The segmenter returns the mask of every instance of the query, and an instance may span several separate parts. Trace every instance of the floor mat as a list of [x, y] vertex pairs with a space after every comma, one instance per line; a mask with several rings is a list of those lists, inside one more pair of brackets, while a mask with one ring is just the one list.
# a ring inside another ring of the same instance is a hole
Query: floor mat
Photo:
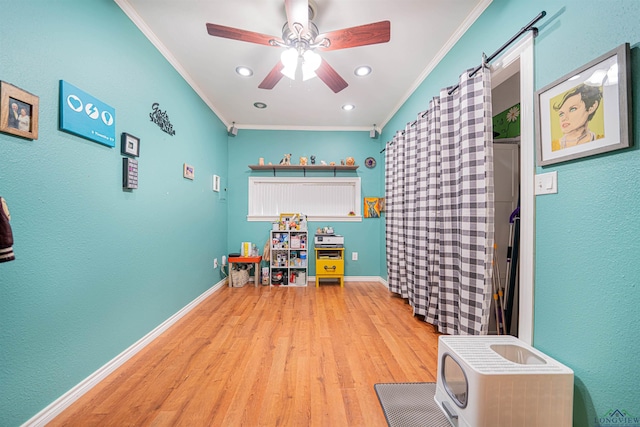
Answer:
[[434, 399], [436, 387], [436, 383], [384, 383], [373, 385], [379, 400], [386, 418], [389, 427], [450, 427], [451, 425], [442, 411], [438, 406]]

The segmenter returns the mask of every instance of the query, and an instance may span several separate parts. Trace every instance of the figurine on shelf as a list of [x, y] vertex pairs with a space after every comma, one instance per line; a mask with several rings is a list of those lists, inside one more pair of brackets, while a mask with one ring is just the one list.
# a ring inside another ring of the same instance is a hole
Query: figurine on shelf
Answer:
[[336, 165], [335, 162], [333, 162], [333, 161], [328, 164], [331, 166], [335, 166]]
[[346, 165], [350, 166], [354, 166], [355, 164], [355, 159], [352, 157], [347, 157], [346, 160]]
[[265, 158], [261, 157], [260, 156], [258, 164], [261, 166], [264, 165], [264, 159]]
[[284, 154], [284, 156], [282, 160], [280, 161], [280, 165], [290, 165], [291, 154]]
[[311, 165], [315, 165], [316, 157], [315, 155], [311, 155], [310, 157]]
[[320, 164], [326, 166], [327, 164], [323, 159], [322, 161], [321, 159]]
[[306, 156], [302, 156], [301, 155], [299, 164], [303, 166], [306, 166], [307, 164], [307, 158]]

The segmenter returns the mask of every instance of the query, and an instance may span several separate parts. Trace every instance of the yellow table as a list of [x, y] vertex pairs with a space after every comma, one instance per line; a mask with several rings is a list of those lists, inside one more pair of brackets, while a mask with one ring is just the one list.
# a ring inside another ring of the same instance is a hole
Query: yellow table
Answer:
[[321, 248], [315, 247], [316, 259], [316, 287], [319, 287], [319, 283], [321, 279], [337, 279], [342, 288], [344, 285], [344, 248]]

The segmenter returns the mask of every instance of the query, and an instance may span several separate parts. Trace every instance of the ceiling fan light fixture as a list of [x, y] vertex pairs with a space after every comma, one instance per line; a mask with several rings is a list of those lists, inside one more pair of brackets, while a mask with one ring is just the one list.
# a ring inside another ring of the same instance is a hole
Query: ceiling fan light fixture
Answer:
[[317, 76], [317, 74], [313, 71], [312, 71], [303, 65], [302, 70], [302, 80], [305, 81], [309, 80]]
[[295, 80], [296, 67], [295, 66], [293, 67], [284, 67], [281, 72], [282, 74], [292, 80]]
[[295, 75], [297, 67], [298, 59], [298, 51], [294, 48], [290, 48], [282, 52], [281, 57], [281, 61], [284, 67], [281, 72], [284, 75], [292, 80], [295, 80]]
[[245, 77], [249, 77], [253, 75], [253, 71], [249, 68], [245, 66], [237, 66], [235, 70], [238, 75]]
[[316, 53], [310, 50], [306, 50], [303, 55], [302, 70], [302, 77], [303, 81], [316, 77], [315, 71], [319, 68], [322, 61], [322, 58]]
[[320, 55], [310, 50], [306, 50], [303, 55], [303, 67], [307, 67], [308, 70], [315, 72], [320, 66], [322, 59]]
[[369, 75], [372, 71], [372, 69], [370, 66], [364, 65], [356, 68], [354, 72], [355, 75], [361, 77]]

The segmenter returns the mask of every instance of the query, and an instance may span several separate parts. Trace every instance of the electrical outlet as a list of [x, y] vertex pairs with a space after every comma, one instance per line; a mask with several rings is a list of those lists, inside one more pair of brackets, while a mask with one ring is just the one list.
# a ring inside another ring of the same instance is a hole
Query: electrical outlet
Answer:
[[358, 259], [358, 253], [356, 252], [352, 252], [352, 261], [357, 261]]
[[213, 263], [214, 267], [214, 269], [218, 267], [218, 262], [217, 258], [215, 258]]
[[227, 257], [223, 255], [221, 259], [222, 266], [226, 266], [227, 261]]

